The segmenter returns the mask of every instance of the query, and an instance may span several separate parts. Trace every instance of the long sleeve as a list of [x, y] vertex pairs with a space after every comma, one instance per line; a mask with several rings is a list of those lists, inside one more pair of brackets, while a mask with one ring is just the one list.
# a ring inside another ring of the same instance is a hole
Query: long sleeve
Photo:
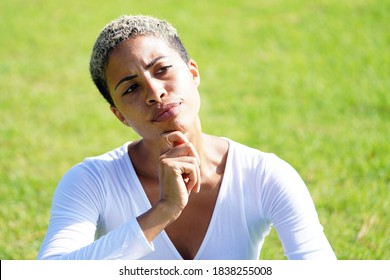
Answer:
[[289, 259], [337, 259], [323, 231], [323, 227], [320, 223], [314, 204], [305, 184], [296, 171], [287, 163], [275, 157], [274, 162], [270, 168], [266, 179], [262, 194], [262, 205], [263, 211], [268, 221], [273, 224], [284, 248], [285, 254]]
[[127, 222], [120, 225], [106, 234], [95, 240], [98, 222], [105, 203], [107, 203], [106, 194], [98, 177], [86, 167], [78, 164], [66, 173], [58, 185], [53, 200], [49, 227], [39, 252], [37, 259], [137, 259], [148, 254], [154, 250], [153, 245], [148, 243], [135, 217], [129, 217]]

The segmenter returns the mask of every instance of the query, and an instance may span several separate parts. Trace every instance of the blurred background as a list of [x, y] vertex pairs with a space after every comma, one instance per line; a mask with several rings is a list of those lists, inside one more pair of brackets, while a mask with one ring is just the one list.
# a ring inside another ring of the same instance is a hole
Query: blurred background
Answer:
[[[275, 153], [295, 167], [305, 181], [315, 203], [326, 234], [339, 259], [390, 259], [390, 125], [390, 0], [326, 0], [321, 1], [285, 0], [223, 0], [95, 1], [91, 0], [75, 1], [14, 0], [0, 2], [0, 259], [35, 259], [47, 227], [52, 196], [59, 179], [69, 168], [89, 156], [98, 155], [139, 137], [118, 122], [90, 80], [88, 68], [91, 49], [99, 32], [107, 22], [123, 14], [147, 14], [166, 19], [176, 27], [190, 54], [198, 63], [201, 75], [200, 91], [202, 100], [201, 119], [206, 133], [227, 137], [263, 151]], [[285, 259], [282, 246], [273, 230], [266, 240], [260, 259]]]

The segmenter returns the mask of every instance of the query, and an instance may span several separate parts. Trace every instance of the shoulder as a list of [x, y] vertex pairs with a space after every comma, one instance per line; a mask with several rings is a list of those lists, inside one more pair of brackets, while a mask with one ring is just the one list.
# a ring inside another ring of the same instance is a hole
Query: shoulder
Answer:
[[59, 208], [70, 208], [79, 209], [80, 205], [87, 205], [95, 207], [99, 209], [103, 207], [102, 203], [107, 195], [107, 189], [116, 184], [120, 177], [119, 173], [126, 167], [126, 156], [127, 144], [122, 145], [122, 146], [101, 155], [87, 158], [70, 168], [61, 178], [56, 188], [54, 196], [53, 206]]
[[126, 143], [121, 146], [114, 149], [103, 154], [96, 156], [88, 157], [80, 164], [92, 164], [109, 165], [123, 160], [128, 157], [128, 151], [127, 149], [130, 143]]
[[223, 138], [228, 141], [229, 145], [229, 156], [233, 164], [240, 165], [244, 165], [257, 169], [260, 165], [264, 169], [271, 170], [276, 166], [280, 166], [286, 163], [273, 153], [265, 152], [259, 149], [246, 145], [239, 143], [227, 138]]
[[260, 187], [265, 191], [270, 189], [282, 191], [286, 188], [291, 188], [292, 185], [302, 187], [305, 185], [300, 176], [293, 166], [273, 153], [266, 152], [236, 142], [228, 139], [229, 144], [228, 165], [235, 174], [242, 174], [241, 177], [256, 183], [256, 185]]
[[74, 188], [78, 186], [85, 189], [89, 185], [95, 186], [103, 185], [107, 178], [116, 176], [115, 175], [119, 172], [127, 167], [130, 161], [127, 155], [127, 150], [128, 142], [122, 146], [100, 155], [86, 158], [81, 162], [72, 167], [64, 174], [59, 183], [59, 187], [65, 186]]
[[112, 172], [119, 168], [125, 166], [129, 163], [129, 159], [127, 151], [128, 143], [123, 144], [123, 145], [105, 153], [97, 156], [86, 157], [83, 161], [72, 167], [69, 171], [72, 172], [88, 172], [98, 174], [102, 174], [106, 172]]

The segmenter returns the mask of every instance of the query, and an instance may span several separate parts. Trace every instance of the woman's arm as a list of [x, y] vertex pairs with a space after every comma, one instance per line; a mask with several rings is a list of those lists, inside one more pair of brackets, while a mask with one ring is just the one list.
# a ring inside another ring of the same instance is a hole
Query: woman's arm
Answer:
[[112, 191], [110, 187], [104, 186], [107, 182], [103, 179], [99, 179], [99, 170], [91, 169], [81, 163], [66, 173], [58, 185], [53, 201], [49, 228], [38, 255], [38, 259], [138, 259], [153, 251], [152, 240], [181, 214], [188, 201], [188, 197], [191, 191], [198, 192], [200, 187], [199, 157], [195, 149], [182, 133], [172, 132], [163, 136], [161, 140], [161, 155], [159, 162], [160, 200], [149, 210], [137, 217], [128, 217], [129, 221], [94, 241], [100, 214], [107, 201], [105, 192]]
[[304, 182], [295, 170], [287, 163], [275, 157], [269, 171], [262, 193], [262, 205], [263, 211], [268, 221], [272, 223], [282, 243], [286, 256], [290, 259], [337, 259], [323, 231], [323, 228], [319, 221], [317, 213], [312, 199]]
[[63, 177], [57, 187], [53, 200], [49, 227], [39, 252], [38, 259], [72, 259], [76, 260], [87, 259], [137, 259], [153, 251], [153, 247], [146, 239], [135, 217], [131, 218], [124, 224], [96, 240], [95, 237], [97, 225], [102, 207], [106, 203], [104, 189], [100, 187], [101, 184], [94, 173], [83, 165], [77, 165], [68, 171]]

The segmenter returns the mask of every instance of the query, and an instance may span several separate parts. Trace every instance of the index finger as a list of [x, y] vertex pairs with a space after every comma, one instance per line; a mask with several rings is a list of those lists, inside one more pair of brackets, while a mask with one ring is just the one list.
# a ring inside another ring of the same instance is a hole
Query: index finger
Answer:
[[161, 134], [161, 137], [159, 145], [160, 145], [160, 155], [164, 154], [165, 153], [169, 150], [175, 147], [185, 143], [188, 143], [189, 141], [184, 134], [178, 131], [172, 131], [174, 132], [169, 132]]

